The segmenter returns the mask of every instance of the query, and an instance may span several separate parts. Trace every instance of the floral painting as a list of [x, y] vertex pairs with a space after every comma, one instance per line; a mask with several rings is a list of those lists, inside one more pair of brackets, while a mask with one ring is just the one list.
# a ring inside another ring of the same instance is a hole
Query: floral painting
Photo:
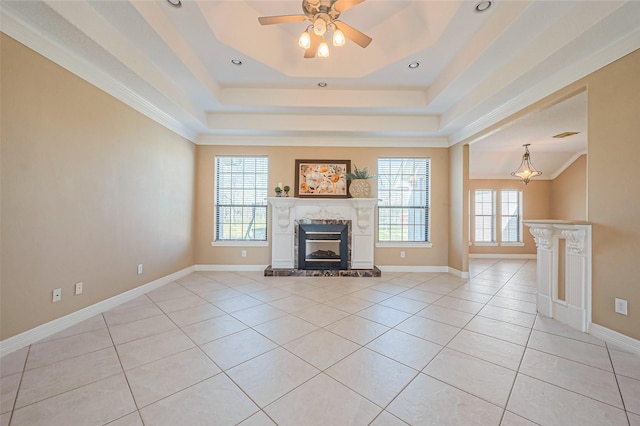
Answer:
[[295, 197], [313, 197], [344, 198], [348, 197], [346, 173], [350, 173], [351, 164], [350, 160], [296, 160]]

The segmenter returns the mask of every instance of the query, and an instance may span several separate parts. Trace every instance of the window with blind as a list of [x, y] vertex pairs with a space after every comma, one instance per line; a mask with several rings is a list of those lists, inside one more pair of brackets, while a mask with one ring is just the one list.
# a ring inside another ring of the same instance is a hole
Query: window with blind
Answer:
[[215, 241], [267, 241], [267, 203], [266, 199], [268, 195], [268, 156], [216, 156], [215, 163]]
[[522, 243], [522, 223], [521, 219], [522, 205], [522, 192], [518, 190], [501, 190], [501, 242], [506, 243]]
[[495, 225], [496, 221], [495, 198], [495, 191], [491, 190], [475, 190], [474, 207], [474, 219], [475, 237], [473, 241], [483, 243], [495, 243], [496, 239]]
[[430, 158], [379, 158], [377, 171], [378, 181], [378, 242], [429, 242], [430, 208]]

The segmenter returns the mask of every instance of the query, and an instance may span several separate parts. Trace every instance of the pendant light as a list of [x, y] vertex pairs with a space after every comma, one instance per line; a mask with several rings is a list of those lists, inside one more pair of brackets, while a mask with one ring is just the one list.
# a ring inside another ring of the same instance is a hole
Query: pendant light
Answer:
[[521, 164], [517, 170], [511, 173], [512, 176], [520, 178], [522, 182], [526, 185], [534, 178], [542, 174], [542, 172], [536, 170], [531, 163], [530, 158], [530, 154], [528, 148], [529, 144], [524, 144], [525, 152], [522, 158]]

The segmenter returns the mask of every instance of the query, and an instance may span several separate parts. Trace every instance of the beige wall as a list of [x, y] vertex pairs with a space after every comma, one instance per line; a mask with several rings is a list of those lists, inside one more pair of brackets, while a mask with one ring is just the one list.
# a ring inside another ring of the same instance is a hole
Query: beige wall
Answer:
[[[194, 264], [193, 227], [194, 203], [194, 145], [3, 34], [1, 44], [1, 86], [2, 90], [1, 171], [1, 339], [7, 338]], [[62, 287], [62, 301], [51, 303], [51, 291]], [[84, 293], [79, 296], [72, 295], [76, 281], [84, 282]], [[136, 275], [138, 263], [144, 264], [144, 274]]]
[[[523, 220], [537, 220], [550, 218], [550, 205], [549, 198], [550, 188], [552, 185], [551, 181], [539, 180], [535, 180], [526, 185], [522, 184], [518, 179], [497, 179], [493, 180], [471, 179], [469, 187], [470, 191], [471, 205], [473, 206], [474, 202], [474, 194], [476, 190], [488, 189], [496, 191], [496, 198], [501, 190], [521, 190], [523, 201]], [[524, 246], [520, 247], [510, 246], [491, 246], [493, 247], [471, 245], [469, 249], [469, 254], [507, 254], [511, 255], [524, 254], [536, 254], [536, 248], [534, 240], [527, 227], [523, 225], [523, 238]], [[472, 212], [470, 230], [470, 235], [473, 243], [473, 237], [475, 233], [475, 226], [473, 218], [473, 207], [471, 207]], [[500, 227], [499, 218], [496, 227]], [[500, 239], [499, 233], [496, 237]], [[495, 206], [498, 210], [501, 207]]]
[[[640, 158], [640, 77], [640, 49], [587, 77], [585, 82], [588, 87], [588, 157], [587, 189], [588, 209], [587, 219], [593, 224], [593, 322], [640, 340], [640, 193], [637, 182], [637, 163]], [[629, 316], [614, 313], [614, 297], [627, 299]]]
[[449, 213], [450, 223], [448, 231], [449, 239], [449, 249], [448, 253], [449, 267], [461, 272], [468, 272], [468, 257], [469, 249], [468, 245], [469, 205], [469, 199], [467, 195], [469, 190], [469, 146], [465, 144], [457, 144], [449, 149], [449, 197], [450, 201], [449, 208]]
[[575, 160], [572, 164], [553, 180], [550, 189], [550, 214], [549, 219], [562, 220], [586, 220], [587, 205], [586, 198], [587, 187], [586, 187], [587, 155], [582, 155]]
[[[213, 220], [214, 214], [214, 159], [216, 155], [243, 154], [268, 155], [270, 172], [270, 188], [274, 188], [278, 182], [294, 187], [295, 159], [340, 159], [349, 160], [360, 168], [367, 167], [371, 173], [376, 174], [378, 157], [422, 156], [431, 158], [431, 234], [432, 248], [375, 248], [375, 265], [390, 265], [421, 266], [446, 266], [448, 262], [448, 153], [448, 149], [390, 148], [290, 147], [227, 146], [197, 146], [197, 156], [196, 264], [217, 265], [269, 265], [271, 256], [271, 247], [212, 247], [214, 228]], [[377, 193], [376, 180], [371, 179], [373, 197]], [[247, 258], [240, 257], [241, 250], [247, 250]], [[400, 250], [406, 251], [406, 258], [400, 258]], [[267, 230], [271, 232], [271, 222]]]
[[[640, 269], [638, 258], [640, 251], [640, 197], [635, 185], [636, 163], [640, 153], [638, 117], [640, 117], [640, 80], [637, 75], [640, 68], [640, 49], [573, 83], [551, 95], [463, 141], [467, 143], [500, 128], [517, 119], [544, 109], [586, 90], [588, 94], [587, 118], [588, 122], [587, 195], [587, 220], [593, 225], [592, 318], [594, 323], [639, 340], [640, 338], [640, 287], [638, 280]], [[628, 315], [615, 314], [613, 301], [616, 297], [628, 300]]]

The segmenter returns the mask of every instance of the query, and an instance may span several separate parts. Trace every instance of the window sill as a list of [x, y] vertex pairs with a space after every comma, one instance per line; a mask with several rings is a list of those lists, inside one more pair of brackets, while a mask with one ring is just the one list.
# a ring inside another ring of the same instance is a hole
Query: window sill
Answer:
[[236, 246], [262, 247], [269, 247], [269, 241], [263, 241], [241, 240], [221, 240], [219, 241], [215, 241], [211, 242], [211, 246], [215, 247]]
[[395, 248], [431, 248], [433, 243], [427, 242], [404, 242], [398, 241], [400, 242], [376, 242], [376, 247], [380, 247], [382, 248], [386, 247]]
[[506, 247], [524, 247], [525, 245], [524, 243], [520, 242], [503, 242], [499, 245]]
[[475, 242], [474, 245], [478, 247], [497, 247], [498, 245], [498, 243], [494, 242]]

